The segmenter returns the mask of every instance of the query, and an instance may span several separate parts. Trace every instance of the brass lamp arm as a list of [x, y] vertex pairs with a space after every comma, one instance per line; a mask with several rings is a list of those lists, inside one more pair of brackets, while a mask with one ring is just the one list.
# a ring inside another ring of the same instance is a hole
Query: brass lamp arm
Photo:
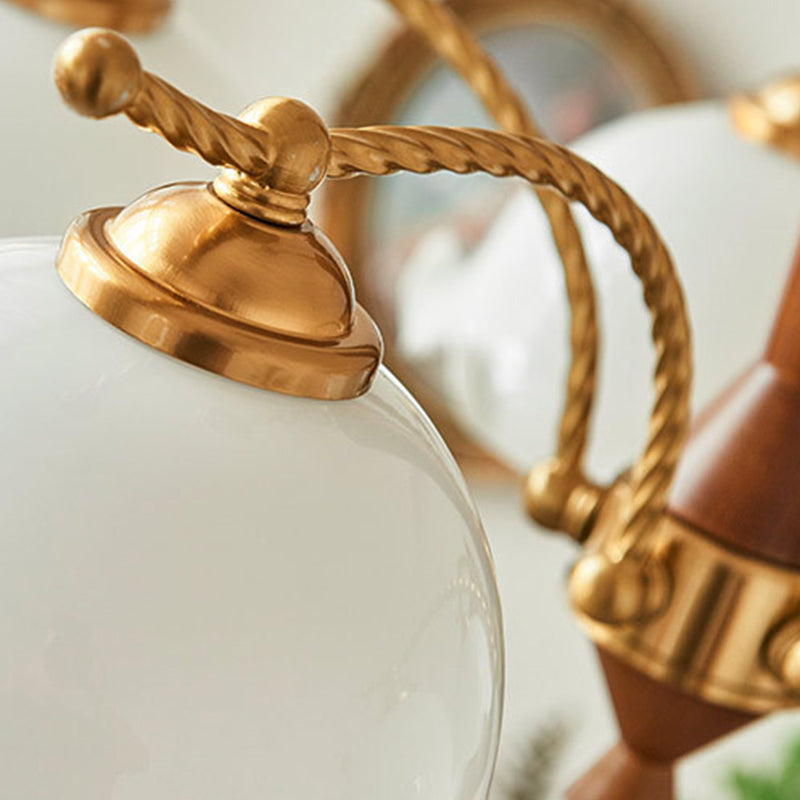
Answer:
[[[587, 442], [595, 391], [599, 343], [594, 286], [578, 229], [567, 202], [552, 192], [536, 191], [537, 197], [547, 217], [554, 243], [564, 270], [565, 286], [570, 309], [570, 343], [571, 357], [564, 405], [559, 427], [556, 456], [546, 467], [550, 484], [560, 482], [561, 496], [548, 503], [529, 502], [529, 511], [539, 523], [554, 529], [563, 529], [580, 539], [584, 524], [576, 519], [567, 506], [579, 506], [582, 512], [578, 516], [581, 520], [590, 514], [600, 499], [601, 491], [587, 482], [583, 473], [583, 460]], [[472, 33], [447, 6], [434, 0], [387, 0], [410, 26], [429, 43], [439, 56], [459, 73], [497, 124], [508, 133], [542, 138], [542, 134], [519, 96], [492, 58], [483, 48]]]
[[266, 180], [274, 159], [271, 135], [265, 130], [260, 130], [233, 117], [216, 112], [188, 97], [175, 88], [150, 73], [144, 72], [142, 87], [130, 105], [123, 112], [138, 126], [158, 133], [177, 149], [196, 153], [211, 165], [232, 168], [251, 176], [256, 180]]
[[599, 221], [609, 228], [617, 242], [629, 253], [633, 269], [643, 285], [644, 298], [652, 316], [652, 335], [657, 357], [655, 372], [655, 398], [645, 450], [631, 472], [633, 491], [624, 531], [615, 544], [612, 556], [618, 562], [642, 546], [660, 518], [688, 425], [692, 364], [689, 326], [682, 291], [670, 256], [650, 220], [622, 189], [592, 165], [559, 146], [547, 141], [476, 129], [388, 126], [356, 129], [332, 129], [331, 134], [332, 149], [328, 170], [329, 178], [346, 178], [361, 174], [380, 176], [402, 171], [426, 174], [442, 170], [460, 173], [484, 172], [498, 177], [521, 176], [539, 188], [555, 189], [566, 199], [579, 202]]
[[[122, 112], [138, 126], [159, 134], [177, 149], [197, 154], [211, 165], [232, 168], [258, 179], [265, 179], [274, 160], [272, 138], [269, 132], [207, 107], [156, 76], [143, 70], [135, 51], [116, 35], [89, 28], [79, 32], [68, 38], [60, 50], [54, 69], [55, 81], [63, 97], [81, 114], [102, 119]], [[102, 62], [102, 70], [96, 68]]]

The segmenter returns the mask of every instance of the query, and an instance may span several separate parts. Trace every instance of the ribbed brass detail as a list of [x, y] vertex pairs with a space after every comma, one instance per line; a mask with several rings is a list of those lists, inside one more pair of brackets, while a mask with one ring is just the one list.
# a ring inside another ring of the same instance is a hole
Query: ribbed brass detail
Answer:
[[[270, 192], [303, 198], [326, 176], [343, 179], [357, 174], [386, 175], [402, 170], [426, 174], [440, 170], [523, 177], [538, 189], [555, 189], [564, 200], [577, 201], [609, 229], [630, 255], [633, 269], [643, 284], [645, 300], [653, 317], [652, 336], [658, 356], [655, 372], [656, 395], [647, 447], [631, 473], [632, 499], [626, 510], [621, 539], [624, 554], [634, 557], [647, 550], [647, 535], [660, 518], [687, 424], [691, 365], [689, 331], [682, 293], [669, 255], [648, 218], [619, 187], [583, 160], [550, 142], [481, 130], [424, 127], [327, 130], [315, 113], [297, 101], [261, 101], [236, 120], [213, 111], [143, 71], [131, 47], [111, 32], [89, 30], [69, 38], [56, 61], [56, 81], [67, 102], [82, 113], [99, 118], [124, 111], [135, 123], [158, 132], [176, 147], [195, 152], [227, 170], [215, 185], [221, 193], [242, 183], [249, 203], [264, 200], [257, 213], [238, 211], [235, 192], [230, 206], [197, 189], [165, 189], [143, 198], [110, 223], [100, 214], [78, 223], [61, 254], [60, 269], [69, 285], [88, 305], [109, 315], [117, 303], [105, 303], [85, 286], [98, 286], [84, 253], [91, 253], [112, 277], [101, 282], [100, 296], [130, 284], [122, 263], [173, 293], [181, 305], [200, 307], [236, 327], [255, 327], [267, 346], [279, 339], [296, 338], [328, 352], [333, 342], [362, 359], [368, 350], [373, 360], [361, 370], [360, 391], [368, 385], [380, 359], [380, 337], [350, 299], [340, 317], [337, 296], [351, 298], [352, 284], [342, 265], [339, 292], [324, 286], [335, 257], [320, 261], [308, 281], [295, 269], [281, 303], [257, 290], [248, 261], [264, 253], [264, 280], [269, 280], [269, 256], [285, 252], [286, 243], [271, 247], [270, 236], [280, 242], [277, 210], [270, 205]], [[203, 366], [271, 389], [272, 377], [252, 381], [231, 370], [236, 359], [213, 359]], [[186, 357], [178, 328], [163, 350], [198, 364], [197, 356]], [[572, 504], [593, 514], [597, 501]], [[313, 299], [332, 291], [333, 307]], [[124, 328], [151, 343], [143, 330]], [[253, 216], [272, 223], [259, 230]], [[308, 317], [302, 309], [305, 298], [311, 299]], [[205, 252], [214, 253], [206, 270]], [[324, 383], [325, 367], [320, 364], [320, 381]], [[207, 336], [202, 345], [205, 350], [214, 336]], [[288, 390], [279, 380], [274, 389]]]

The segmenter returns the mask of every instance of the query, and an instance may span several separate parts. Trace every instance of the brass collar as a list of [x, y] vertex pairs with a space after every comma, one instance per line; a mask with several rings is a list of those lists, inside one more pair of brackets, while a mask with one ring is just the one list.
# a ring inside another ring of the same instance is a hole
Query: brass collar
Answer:
[[58, 260], [58, 271], [68, 287], [83, 303], [108, 322], [150, 346], [186, 362], [243, 383], [292, 395], [328, 400], [353, 398], [367, 391], [381, 362], [382, 342], [376, 325], [356, 302], [349, 273], [329, 241], [309, 222], [294, 228], [263, 223], [225, 205], [207, 184], [187, 183], [156, 189], [126, 208], [103, 209], [82, 214], [67, 231]]
[[[712, 703], [758, 714], [796, 706], [800, 697], [800, 572], [752, 558], [711, 541], [671, 514], [664, 516], [655, 535], [647, 563], [630, 562], [632, 569], [624, 570], [625, 561], [614, 561], [615, 542], [630, 498], [630, 487], [623, 481], [617, 485], [605, 503], [584, 555], [570, 574], [570, 596], [581, 623], [596, 644], [656, 681], [663, 681]], [[631, 623], [613, 622], [613, 608], [638, 603], [645, 571], [659, 572], [667, 577], [659, 608], [649, 615]], [[613, 566], [602, 592], [597, 577], [604, 564]]]

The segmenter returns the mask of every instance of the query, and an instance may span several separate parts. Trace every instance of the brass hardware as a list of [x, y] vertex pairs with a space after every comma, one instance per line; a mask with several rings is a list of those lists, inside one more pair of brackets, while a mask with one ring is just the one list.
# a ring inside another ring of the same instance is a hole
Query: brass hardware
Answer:
[[[579, 231], [567, 202], [550, 192], [537, 191], [537, 197], [548, 219], [555, 246], [564, 269], [566, 291], [570, 306], [571, 363], [567, 378], [567, 398], [560, 422], [557, 449], [558, 471], [569, 473], [574, 483], [574, 496], [584, 498], [593, 490], [582, 476], [581, 465], [587, 439], [596, 380], [598, 337], [594, 290]], [[447, 6], [431, 0], [388, 0], [417, 32], [426, 38], [434, 50], [461, 75], [499, 126], [508, 133], [541, 138], [541, 133], [525, 106], [500, 69], [469, 30]], [[566, 509], [583, 504], [558, 495], [564, 506], [555, 514], [542, 514], [541, 523], [572, 513]], [[528, 507], [534, 515], [539, 507], [529, 497]]]
[[161, 26], [171, 9], [172, 0], [9, 0], [30, 11], [61, 22], [80, 27], [85, 26], [100, 26], [114, 29], [128, 33], [144, 33], [152, 31]]
[[[623, 480], [612, 491], [601, 512], [584, 554], [570, 575], [570, 597], [582, 626], [597, 644], [654, 680], [666, 682], [710, 702], [757, 714], [797, 706], [800, 689], [800, 573], [732, 551], [712, 541], [672, 515], [665, 515], [650, 538], [651, 547], [626, 574], [602, 574], [605, 564], [613, 563], [631, 487]], [[630, 625], [614, 617], [614, 610], [636, 600], [642, 574], [655, 575], [656, 596], [664, 590], [663, 580], [669, 579], [669, 594], [654, 612]], [[622, 587], [613, 583], [622, 576]]]
[[427, 174], [443, 168], [458, 173], [484, 171], [497, 176], [518, 175], [539, 186], [551, 186], [570, 199], [579, 201], [600, 221], [611, 229], [618, 243], [630, 253], [633, 269], [644, 285], [644, 297], [654, 319], [652, 334], [658, 358], [655, 373], [655, 400], [646, 449], [631, 471], [631, 483], [634, 488], [623, 526], [624, 555], [646, 548], [648, 536], [660, 519], [688, 425], [692, 365], [689, 328], [682, 291], [670, 257], [648, 218], [618, 186], [582, 159], [550, 142], [480, 130], [427, 127], [394, 128], [390, 127], [332, 130], [333, 151], [328, 176], [334, 178], [358, 174], [384, 175], [403, 170]]
[[[275, 222], [298, 221], [286, 207], [286, 197], [302, 199], [326, 176], [341, 179], [358, 174], [385, 175], [402, 170], [425, 174], [441, 170], [523, 177], [535, 187], [555, 189], [564, 199], [581, 202], [629, 253], [653, 319], [653, 340], [659, 356], [655, 372], [656, 395], [647, 447], [631, 473], [632, 494], [622, 526], [624, 546], [615, 562], [647, 552], [649, 534], [660, 518], [687, 424], [691, 363], [688, 324], [681, 290], [669, 255], [648, 218], [619, 187], [582, 159], [547, 141], [481, 130], [426, 127], [327, 130], [312, 111], [296, 101], [259, 102], [239, 120], [214, 112], [140, 69], [135, 53], [120, 36], [100, 30], [90, 30], [71, 36], [56, 59], [56, 81], [66, 100], [80, 112], [99, 117], [123, 111], [139, 126], [155, 130], [178, 148], [192, 151], [228, 170], [208, 189], [191, 186], [167, 187], [145, 196], [127, 209], [93, 212], [77, 221], [65, 239], [58, 267], [73, 292], [105, 319], [163, 351], [235, 379], [267, 388], [315, 397], [350, 397], [367, 389], [380, 359], [380, 338], [370, 319], [356, 306], [347, 270], [319, 235], [307, 226], [277, 238]], [[286, 368], [285, 345], [287, 338], [299, 339], [315, 352], [313, 372], [298, 355], [303, 386], [294, 385]], [[311, 262], [307, 272], [285, 277], [301, 253]], [[280, 266], [274, 275], [258, 267], [274, 251]], [[283, 286], [277, 295], [257, 289], [258, 279]], [[263, 346], [257, 363], [253, 338], [240, 338], [255, 335]], [[243, 211], [239, 190], [255, 205]], [[345, 366], [352, 368], [342, 389]], [[147, 295], [143, 285], [156, 284]]]
[[[538, 136], [538, 130], [516, 92], [477, 41], [476, 36], [507, 28], [535, 24], [574, 31], [583, 39], [612, 54], [613, 60], [631, 79], [648, 105], [685, 101], [696, 96], [696, 83], [683, 58], [652, 21], [625, 2], [606, 0], [389, 0], [409, 25], [390, 40], [345, 99], [336, 119], [347, 125], [364, 125], [390, 121], [431, 67], [434, 53], [459, 72], [499, 126], [507, 132]], [[581, 475], [580, 465], [585, 447], [594, 393], [598, 343], [593, 287], [579, 237], [568, 210], [552, 197], [544, 201], [564, 269], [570, 312], [571, 361], [557, 445], [561, 465], [557, 471]], [[371, 295], [371, 267], [366, 262], [366, 222], [371, 200], [371, 183], [361, 180], [326, 188], [323, 212], [325, 226], [351, 265], [359, 294], [376, 315], [382, 305]], [[492, 473], [490, 458], [462, 431], [430, 389], [393, 349], [391, 338], [387, 345], [387, 361], [421, 399], [446, 436], [459, 461]], [[531, 501], [528, 508], [538, 523], [553, 528], [553, 520], [564, 515], [566, 506], [555, 515]], [[581, 476], [579, 497], [592, 492], [593, 486]]]
[[581, 558], [572, 569], [569, 587], [570, 597], [573, 607], [591, 619], [609, 625], [639, 625], [661, 614], [671, 600], [672, 582], [670, 574], [663, 562], [653, 558], [629, 556], [615, 560], [604, 552], [594, 552]]
[[310, 190], [323, 179], [330, 145], [326, 128], [313, 111], [297, 101], [279, 99], [253, 104], [238, 120], [209, 110], [143, 70], [132, 47], [117, 34], [95, 28], [72, 35], [61, 48], [55, 64], [55, 80], [66, 101], [81, 113], [97, 118], [124, 111], [139, 126], [157, 131], [175, 147], [195, 152], [211, 163], [227, 167], [213, 185], [179, 184], [152, 191], [124, 209], [104, 209], [79, 216], [66, 234], [57, 265], [64, 282], [82, 302], [112, 324], [162, 352], [240, 382], [293, 395], [326, 399], [347, 399], [367, 391], [382, 360], [382, 342], [375, 324], [357, 304], [347, 267], [325, 237], [304, 216]]
[[790, 75], [767, 84], [754, 94], [743, 94], [732, 97], [730, 104], [731, 118], [736, 129], [743, 137], [754, 142], [771, 146], [794, 158], [800, 158], [800, 75]]

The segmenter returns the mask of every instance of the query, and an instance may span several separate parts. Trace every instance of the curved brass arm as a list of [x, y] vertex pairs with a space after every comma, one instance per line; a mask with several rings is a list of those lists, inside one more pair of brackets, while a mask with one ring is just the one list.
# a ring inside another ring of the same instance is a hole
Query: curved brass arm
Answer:
[[[547, 492], [528, 493], [528, 509], [536, 521], [552, 529], [564, 530], [579, 538], [600, 498], [601, 491], [586, 480], [583, 471], [583, 461], [588, 435], [594, 398], [599, 344], [594, 287], [577, 226], [566, 201], [552, 192], [537, 191], [537, 196], [548, 219], [554, 243], [564, 269], [565, 287], [570, 309], [570, 344], [571, 358], [555, 458], [535, 472]], [[439, 56], [460, 74], [498, 125], [508, 133], [541, 138], [540, 131], [517, 93], [493, 60], [463, 23], [444, 5], [433, 0], [388, 0], [410, 26], [429, 43]]]
[[669, 254], [650, 220], [625, 192], [599, 170], [563, 148], [546, 141], [475, 129], [455, 129], [432, 127], [387, 128], [337, 129], [331, 130], [332, 150], [327, 177], [344, 178], [359, 174], [386, 175], [403, 170], [427, 174], [441, 170], [463, 173], [484, 172], [500, 177], [519, 176], [538, 186], [557, 190], [564, 198], [582, 203], [597, 220], [608, 226], [618, 243], [629, 253], [634, 271], [643, 284], [644, 298], [653, 318], [652, 332], [657, 358], [655, 373], [656, 394], [646, 448], [632, 471], [633, 492], [625, 529], [617, 541], [613, 558], [618, 561], [639, 548], [655, 525], [663, 510], [688, 423], [692, 366], [689, 327], [682, 291]]
[[109, 31], [89, 28], [78, 32], [66, 40], [60, 49], [54, 65], [54, 80], [64, 100], [82, 115], [100, 119], [123, 112], [138, 126], [158, 133], [177, 149], [195, 153], [214, 166], [231, 167], [256, 177], [266, 176], [274, 156], [270, 134], [227, 115], [214, 111], [143, 69], [135, 51], [123, 38]]

